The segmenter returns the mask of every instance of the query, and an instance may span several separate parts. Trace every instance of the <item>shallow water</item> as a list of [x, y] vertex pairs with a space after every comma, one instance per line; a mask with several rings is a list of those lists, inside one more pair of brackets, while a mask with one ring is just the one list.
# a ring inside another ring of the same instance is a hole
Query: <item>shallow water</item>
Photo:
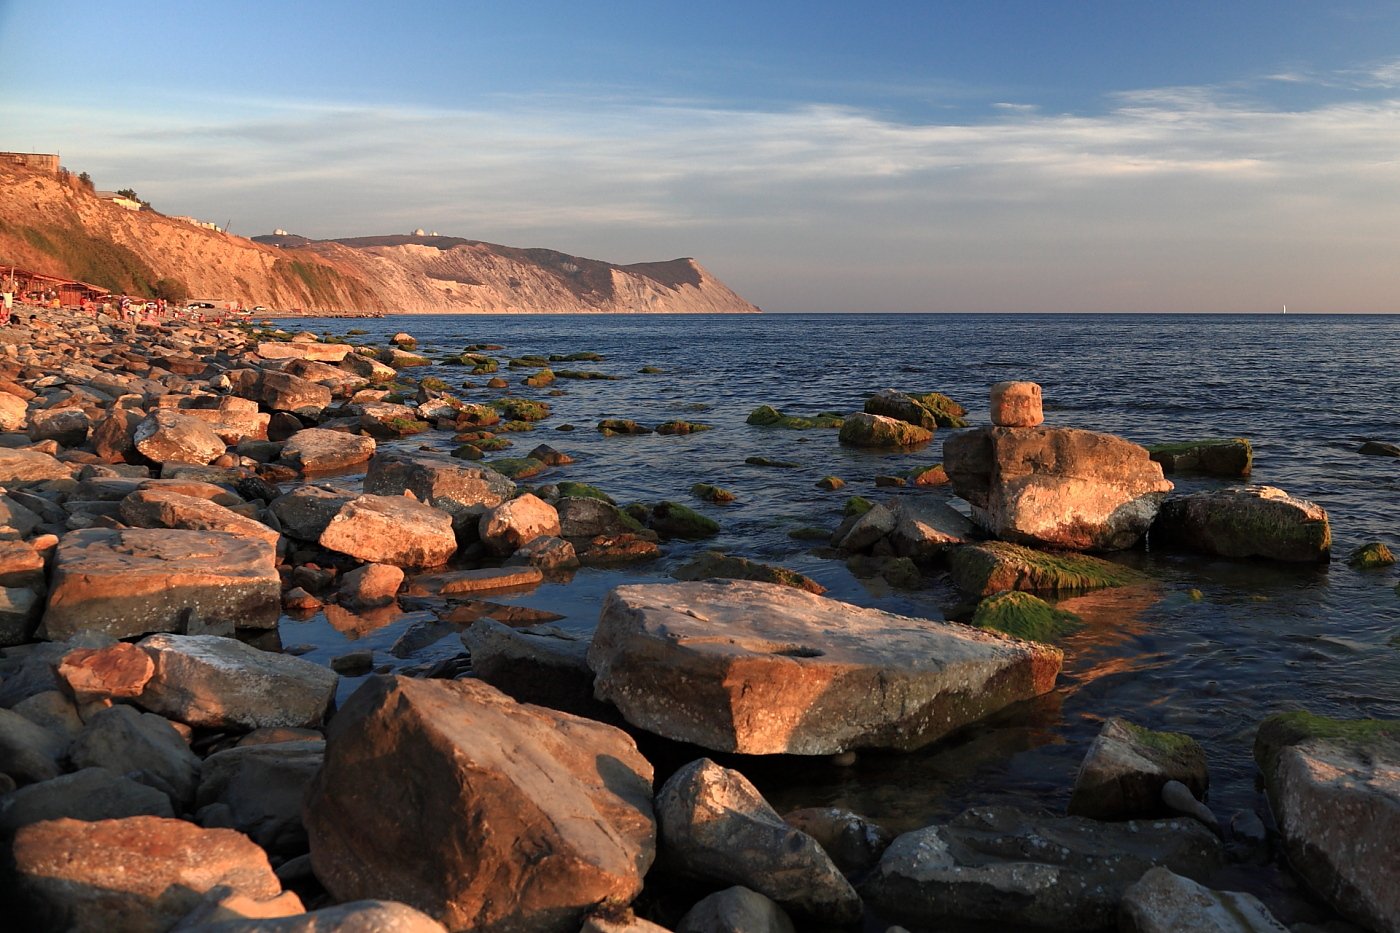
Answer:
[[[583, 570], [571, 583], [488, 599], [562, 612], [567, 627], [590, 631], [604, 593], [622, 583], [665, 580], [668, 571], [708, 547], [796, 568], [825, 585], [831, 598], [937, 619], [958, 600], [943, 578], [913, 592], [858, 581], [840, 561], [818, 556], [786, 533], [801, 524], [835, 527], [847, 496], [950, 495], [947, 490], [877, 490], [874, 476], [941, 461], [943, 432], [924, 450], [887, 455], [842, 448], [830, 430], [794, 431], [746, 426], [747, 413], [761, 403], [799, 414], [860, 410], [865, 394], [881, 388], [944, 392], [967, 406], [972, 424], [986, 424], [989, 385], [1024, 378], [1043, 385], [1048, 423], [1111, 432], [1145, 444], [1205, 437], [1248, 436], [1256, 449], [1253, 479], [1323, 504], [1332, 519], [1335, 562], [1320, 569], [1149, 553], [1126, 556], [1163, 581], [1156, 594], [1097, 594], [1075, 606], [1091, 624], [1065, 641], [1066, 664], [1055, 693], [1002, 714], [953, 740], [909, 755], [864, 754], [853, 767], [783, 759], [742, 764], [779, 809], [832, 804], [853, 808], [896, 830], [917, 827], [978, 802], [1021, 803], [1063, 811], [1079, 761], [1103, 719], [1118, 714], [1151, 728], [1187, 732], [1204, 744], [1211, 767], [1210, 805], [1220, 816], [1259, 806], [1250, 749], [1256, 723], [1270, 712], [1301, 707], [1332, 716], [1400, 717], [1400, 619], [1397, 570], [1354, 572], [1341, 559], [1370, 539], [1400, 547], [1400, 461], [1357, 454], [1363, 439], [1400, 442], [1394, 398], [1400, 397], [1400, 318], [1356, 316], [850, 315], [729, 316], [417, 316], [365, 321], [305, 319], [284, 326], [340, 335], [353, 326], [369, 332], [356, 339], [381, 345], [399, 329], [412, 333], [430, 358], [476, 343], [497, 343], [509, 391], [464, 390], [468, 401], [508, 394], [547, 398], [555, 413], [503, 455], [518, 456], [543, 441], [577, 458], [532, 482], [572, 479], [598, 484], [620, 501], [675, 499], [720, 521], [718, 539], [667, 545], [661, 562], [619, 570]], [[401, 668], [452, 656], [462, 650], [455, 635], [390, 652], [404, 632], [432, 615], [413, 611], [376, 629], [342, 632], [323, 617], [281, 623], [283, 643], [309, 646], [311, 658], [326, 660], [353, 647], [372, 647], [379, 662]], [[527, 372], [504, 367], [509, 356], [597, 351], [606, 361], [554, 364], [621, 375], [620, 382], [557, 380], [562, 397], [517, 385]], [[604, 417], [628, 417], [649, 425], [677, 418], [714, 424], [716, 430], [689, 436], [602, 437], [593, 426]], [[728, 507], [699, 503], [688, 494], [695, 482], [712, 482], [738, 494]], [[743, 462], [755, 454], [801, 463], [797, 469], [756, 468]], [[401, 443], [451, 447], [450, 435], [436, 431]], [[819, 492], [813, 483], [831, 473], [848, 481], [839, 493]], [[460, 367], [433, 368], [453, 385], [470, 378]], [[1224, 483], [1174, 476], [1179, 491]], [[639, 375], [642, 366], [662, 367], [664, 375]], [[342, 697], [359, 683], [346, 678]]]

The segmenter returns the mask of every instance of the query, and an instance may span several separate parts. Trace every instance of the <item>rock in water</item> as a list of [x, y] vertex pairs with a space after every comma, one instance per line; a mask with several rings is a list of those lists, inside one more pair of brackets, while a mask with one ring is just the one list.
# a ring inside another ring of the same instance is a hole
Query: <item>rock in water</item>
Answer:
[[977, 544], [968, 544], [952, 548], [948, 558], [953, 582], [961, 591], [974, 596], [985, 596], [1009, 590], [1056, 595], [1064, 595], [1111, 587], [1147, 584], [1148, 577], [1124, 565], [1086, 555], [1067, 552], [1051, 553], [1004, 542], [984, 542]]
[[1400, 720], [1336, 720], [1301, 712], [1272, 715], [1259, 726], [1253, 753], [1263, 773], [1271, 806], [1282, 834], [1290, 863], [1314, 890], [1346, 916], [1362, 926], [1386, 933], [1400, 931], [1400, 854]]
[[1119, 929], [1125, 933], [1177, 933], [1182, 930], [1197, 933], [1286, 933], [1287, 928], [1280, 924], [1257, 898], [1247, 893], [1211, 890], [1166, 868], [1156, 867], [1147, 872], [1125, 892], [1120, 911]]
[[1151, 458], [1162, 465], [1165, 472], [1193, 472], [1211, 475], [1232, 477], [1247, 476], [1252, 470], [1252, 445], [1244, 437], [1218, 440], [1201, 440], [1155, 445], [1148, 448]]
[[1109, 820], [1160, 816], [1167, 810], [1162, 801], [1162, 788], [1168, 781], [1180, 781], [1196, 799], [1203, 797], [1208, 787], [1208, 775], [1204, 750], [1189, 736], [1178, 733], [1159, 732], [1143, 728], [1118, 717], [1106, 721], [1091, 746], [1078, 772], [1068, 811], [1072, 815]]
[[972, 505], [974, 519], [996, 537], [1023, 544], [1082, 550], [1119, 550], [1133, 546], [1148, 529], [1172, 483], [1163, 478], [1161, 466], [1150, 460], [1147, 449], [1116, 436], [1077, 429], [1042, 427], [988, 427], [956, 434], [944, 443], [944, 466], [956, 493]]
[[1324, 562], [1330, 559], [1330, 526], [1326, 510], [1311, 501], [1295, 498], [1278, 488], [1267, 486], [1243, 486], [1201, 492], [1167, 500], [1152, 529], [1154, 542], [1185, 547], [1225, 557], [1257, 557], [1296, 563]]
[[856, 747], [917, 748], [1000, 708], [1051, 690], [1064, 655], [1056, 648], [998, 637], [966, 626], [908, 617], [857, 607], [781, 585], [744, 581], [619, 586], [608, 595], [588, 656], [598, 697], [613, 702], [631, 723], [662, 735], [716, 750], [756, 754], [830, 755]]
[[401, 901], [431, 914], [451, 929], [546, 931], [576, 929], [584, 914], [601, 902], [626, 906], [639, 892], [655, 853], [655, 828], [651, 803], [652, 769], [626, 734], [606, 725], [516, 702], [483, 682], [375, 677], [358, 689], [328, 727], [325, 765], [308, 792], [304, 812], [315, 874], [337, 900], [377, 897]]
[[1196, 821], [1187, 819], [1146, 822], [1104, 823], [1078, 817], [1034, 818], [1007, 806], [969, 809], [946, 825], [934, 826], [897, 836], [861, 890], [869, 903], [884, 917], [913, 926], [938, 928], [950, 921], [978, 921], [1011, 929], [1090, 930], [1112, 927], [1123, 891], [1152, 867], [1162, 865], [1188, 877], [1205, 877], [1224, 861], [1218, 839]]
[[851, 446], [877, 448], [888, 448], [911, 447], [928, 442], [935, 435], [932, 430], [891, 417], [864, 413], [856, 413], [847, 417], [842, 424], [839, 434], [840, 442]]

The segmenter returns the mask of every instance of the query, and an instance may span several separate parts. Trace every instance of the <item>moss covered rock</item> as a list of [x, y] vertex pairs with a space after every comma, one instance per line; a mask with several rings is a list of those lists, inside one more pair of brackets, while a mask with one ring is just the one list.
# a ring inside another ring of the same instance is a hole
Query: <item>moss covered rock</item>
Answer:
[[528, 387], [537, 388], [542, 388], [551, 385], [555, 379], [555, 375], [550, 369], [544, 369], [522, 379], [522, 384]]
[[579, 351], [564, 355], [549, 355], [549, 362], [598, 362], [602, 361], [606, 358], [597, 352], [589, 351]]
[[491, 401], [490, 405], [510, 419], [529, 422], [542, 421], [552, 413], [549, 404], [541, 401], [514, 397], [505, 397]]
[[495, 471], [513, 480], [526, 479], [536, 476], [544, 472], [547, 468], [545, 464], [535, 459], [526, 457], [527, 458], [507, 458], [491, 461], [489, 465]]
[[563, 369], [557, 371], [556, 375], [561, 379], [614, 381], [619, 380], [621, 377], [596, 371], [587, 371]]
[[1105, 722], [1079, 769], [1068, 810], [1069, 814], [1103, 820], [1143, 819], [1171, 815], [1172, 811], [1163, 803], [1162, 790], [1167, 781], [1177, 781], [1185, 785], [1197, 800], [1205, 799], [1209, 784], [1206, 756], [1200, 745], [1190, 735], [1150, 730], [1115, 716]]
[[1211, 490], [1166, 500], [1152, 527], [1153, 541], [1226, 557], [1256, 557], [1296, 563], [1326, 562], [1330, 557], [1330, 525], [1326, 511], [1316, 503], [1292, 497], [1282, 490], [1267, 486], [1241, 486], [1220, 490]]
[[994, 630], [1021, 639], [1044, 642], [1053, 642], [1063, 636], [1084, 627], [1082, 620], [1073, 613], [1057, 609], [1045, 601], [1027, 592], [1009, 590], [988, 596], [979, 602], [970, 623], [980, 628]]
[[771, 406], [762, 405], [752, 411], [746, 420], [747, 425], [768, 426], [800, 430], [818, 428], [840, 428], [844, 417], [838, 413], [822, 412], [812, 417], [788, 415]]
[[838, 477], [830, 475], [819, 480], [815, 483], [816, 488], [828, 491], [835, 491], [845, 487], [845, 481]]
[[596, 499], [611, 504], [616, 504], [614, 499], [599, 488], [590, 484], [573, 481], [563, 481], [557, 484], [560, 497], [579, 497]]
[[677, 420], [671, 420], [658, 425], [655, 430], [658, 435], [685, 435], [712, 430], [713, 426], [707, 424]]
[[691, 493], [700, 499], [717, 504], [727, 504], [736, 501], [737, 497], [733, 492], [715, 485], [702, 483], [697, 483], [691, 487]]
[[856, 413], [846, 418], [841, 427], [839, 437], [840, 442], [850, 446], [885, 449], [914, 447], [929, 442], [933, 437], [933, 431], [910, 423], [886, 416], [863, 413]]
[[908, 394], [891, 389], [885, 389], [868, 398], [864, 406], [864, 411], [869, 414], [887, 416], [931, 430], [937, 427], [965, 427], [966, 423], [961, 416], [965, 414], [963, 407], [946, 396], [936, 392], [919, 395]]
[[1151, 459], [1161, 464], [1164, 472], [1191, 472], [1230, 477], [1247, 476], [1252, 470], [1252, 447], [1249, 441], [1243, 438], [1197, 440], [1148, 446]]
[[985, 596], [1006, 590], [1054, 594], [1084, 592], [1102, 588], [1146, 583], [1150, 579], [1140, 572], [1120, 564], [1073, 552], [1047, 552], [1005, 542], [994, 541], [956, 546], [948, 551], [948, 561], [953, 582], [961, 590], [971, 595]]
[[1394, 564], [1396, 560], [1388, 546], [1381, 542], [1370, 542], [1355, 549], [1347, 558], [1347, 564], [1356, 569], [1376, 569]]
[[653, 429], [643, 425], [631, 419], [617, 419], [600, 419], [596, 429], [605, 436], [628, 435], [641, 435], [653, 433]]
[[628, 513], [665, 538], [697, 539], [717, 535], [720, 529], [719, 523], [682, 504], [670, 501], [663, 501], [650, 506], [629, 507]]
[[788, 569], [714, 551], [703, 554], [673, 572], [672, 576], [681, 581], [693, 581], [711, 579], [737, 579], [780, 584], [819, 595], [825, 592], [825, 588], [804, 575]]

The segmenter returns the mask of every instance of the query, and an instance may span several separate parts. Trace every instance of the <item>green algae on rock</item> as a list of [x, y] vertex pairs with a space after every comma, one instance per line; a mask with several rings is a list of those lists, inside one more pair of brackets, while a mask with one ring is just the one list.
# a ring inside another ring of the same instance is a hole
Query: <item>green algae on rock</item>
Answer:
[[489, 404], [510, 419], [530, 422], [543, 420], [551, 414], [550, 404], [536, 400], [513, 397], [503, 397], [494, 400]]
[[513, 480], [531, 478], [544, 472], [548, 468], [545, 464], [533, 458], [506, 458], [492, 461], [488, 464], [493, 470]]
[[1192, 472], [1220, 476], [1247, 476], [1252, 470], [1252, 446], [1246, 438], [1210, 439], [1152, 445], [1147, 448], [1151, 459], [1161, 464], [1164, 472]]
[[1388, 546], [1381, 542], [1370, 542], [1356, 548], [1347, 558], [1347, 564], [1353, 568], [1363, 570], [1380, 568], [1394, 564], [1396, 560]]
[[1138, 571], [1120, 564], [1075, 552], [1046, 552], [1007, 542], [990, 541], [976, 544], [966, 544], [950, 549], [948, 557], [953, 582], [960, 590], [973, 595], [988, 595], [1005, 590], [1056, 594], [1082, 592], [1096, 589], [1145, 583], [1150, 579]]
[[685, 435], [713, 430], [713, 425], [695, 422], [691, 422], [680, 420], [671, 420], [658, 425], [655, 430], [658, 435]]
[[729, 490], [710, 484], [698, 483], [691, 486], [691, 493], [700, 499], [717, 504], [725, 504], [734, 502], [737, 498], [735, 494]]
[[670, 501], [662, 501], [650, 506], [638, 505], [631, 506], [625, 511], [665, 538], [697, 539], [717, 535], [721, 527], [715, 521], [682, 504]]
[[838, 413], [830, 412], [821, 412], [812, 417], [787, 415], [772, 406], [762, 405], [752, 411], [746, 420], [747, 424], [758, 426], [768, 426], [799, 430], [819, 428], [840, 428], [845, 417]]
[[835, 491], [845, 487], [845, 481], [838, 477], [830, 475], [819, 480], [815, 483], [816, 488], [828, 491]]
[[825, 588], [804, 575], [789, 569], [715, 551], [708, 551], [671, 573], [674, 578], [684, 581], [694, 581], [719, 578], [746, 580], [779, 584], [819, 595], [825, 592]]
[[616, 505], [615, 500], [601, 489], [593, 485], [575, 481], [562, 481], [556, 485], [560, 498], [567, 497], [592, 498]]
[[752, 456], [745, 459], [745, 463], [751, 465], [764, 467], [783, 468], [800, 468], [801, 464], [794, 461], [781, 460], [777, 459], [759, 456]]
[[994, 630], [1024, 640], [1052, 643], [1063, 636], [1084, 627], [1083, 621], [1073, 613], [1058, 609], [1031, 593], [1014, 590], [993, 593], [979, 602], [970, 623], [979, 628]]
[[628, 435], [640, 435], [653, 433], [653, 429], [640, 424], [633, 419], [600, 419], [596, 429], [605, 436]]
[[917, 395], [887, 389], [873, 395], [864, 402], [864, 413], [891, 417], [919, 427], [931, 430], [937, 427], [961, 428], [968, 425], [963, 419], [966, 410], [947, 396], [936, 392]]
[[860, 496], [852, 496], [847, 501], [843, 509], [843, 515], [850, 517], [863, 515], [873, 507], [874, 503], [868, 499]]

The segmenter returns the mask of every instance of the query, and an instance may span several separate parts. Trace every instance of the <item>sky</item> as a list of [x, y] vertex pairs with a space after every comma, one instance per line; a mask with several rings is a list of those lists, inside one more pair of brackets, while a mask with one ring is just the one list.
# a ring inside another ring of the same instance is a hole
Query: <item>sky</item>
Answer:
[[317, 239], [426, 231], [625, 263], [692, 257], [766, 311], [1049, 312], [1095, 311], [1400, 312], [1400, 4], [1390, 2], [961, 0], [957, 2], [598, 2], [246, 1], [212, 5], [150, 0], [0, 0], [0, 150], [53, 152], [104, 189], [132, 188], [163, 213], [198, 216], [250, 237], [280, 228]]

